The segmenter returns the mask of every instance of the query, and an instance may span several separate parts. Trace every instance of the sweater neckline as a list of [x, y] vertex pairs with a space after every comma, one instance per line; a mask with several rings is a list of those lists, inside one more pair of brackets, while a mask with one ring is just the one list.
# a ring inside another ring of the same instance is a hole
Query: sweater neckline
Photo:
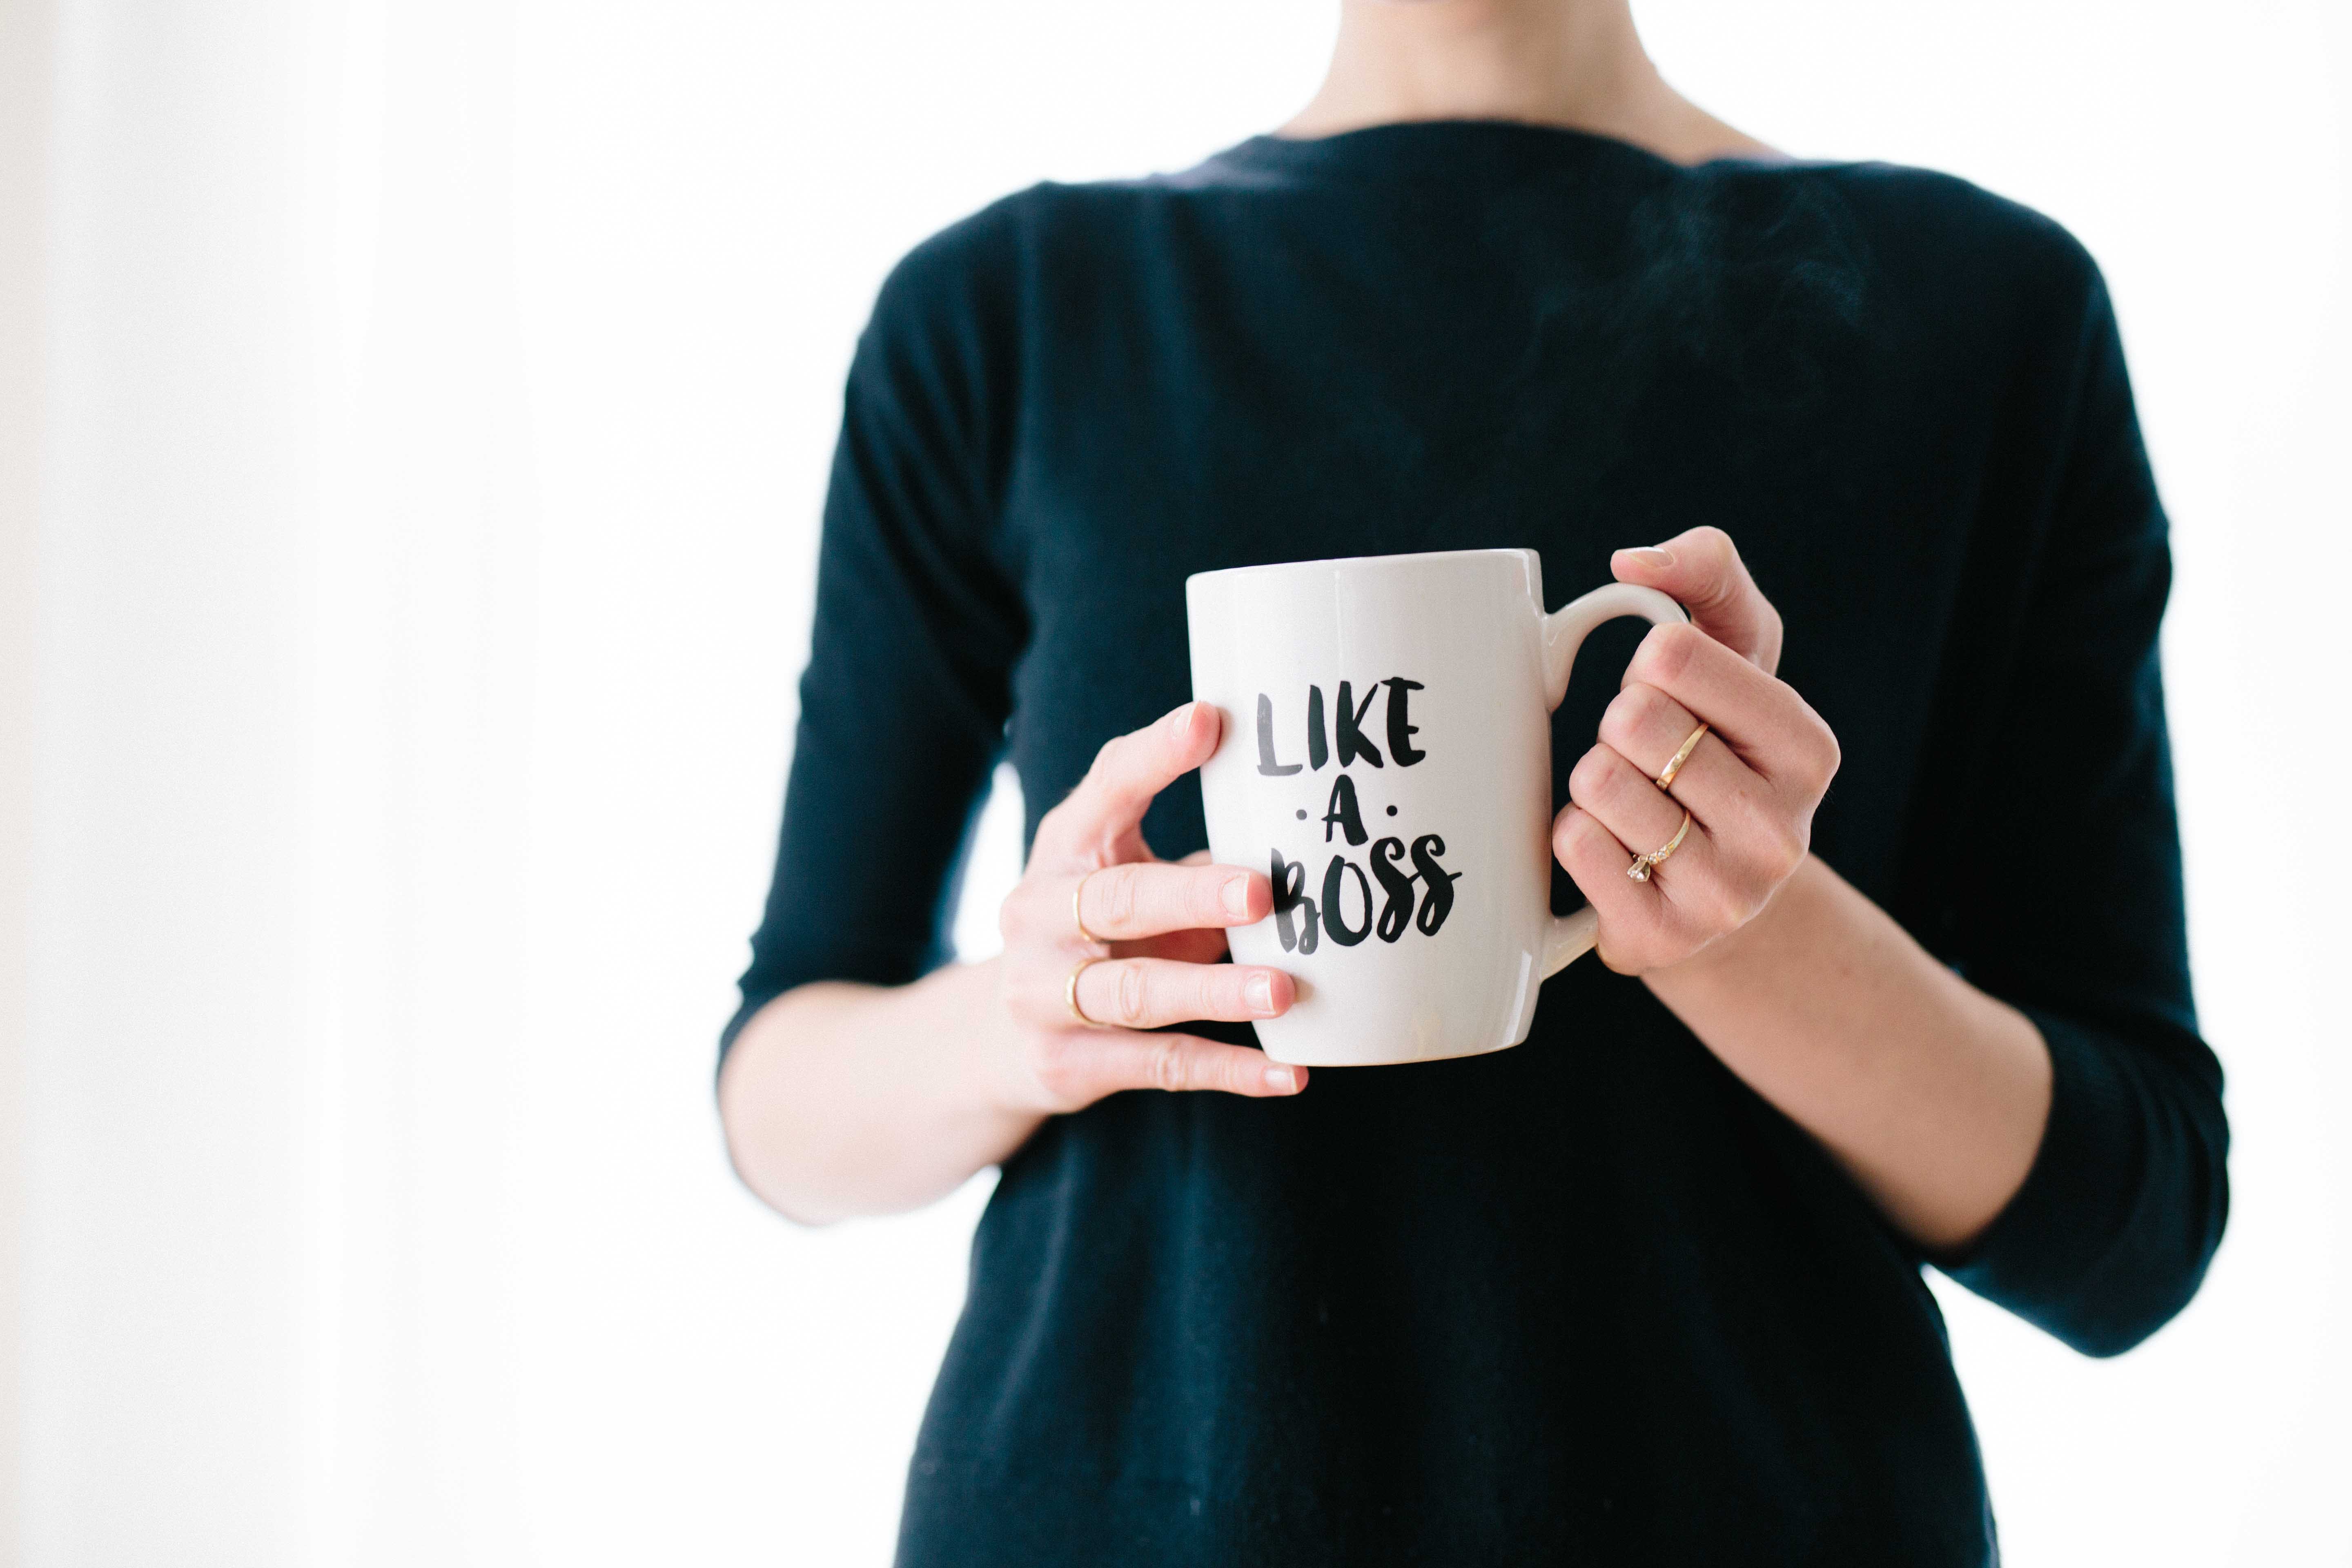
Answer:
[[1290, 137], [1269, 133], [1255, 135], [1216, 155], [1213, 161], [1265, 174], [1368, 182], [1442, 176], [1459, 178], [1578, 168], [1612, 161], [1670, 174], [1714, 167], [1769, 167], [1794, 160], [1718, 159], [1686, 166], [1620, 138], [1562, 125], [1516, 121], [1455, 119], [1387, 122], [1318, 137]]

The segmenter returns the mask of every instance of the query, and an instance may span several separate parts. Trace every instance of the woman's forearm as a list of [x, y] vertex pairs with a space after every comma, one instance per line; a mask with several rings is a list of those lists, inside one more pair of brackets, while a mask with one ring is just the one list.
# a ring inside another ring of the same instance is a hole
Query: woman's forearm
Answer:
[[2032, 1022], [1939, 964], [1886, 914], [1818, 859], [1810, 857], [1754, 920], [1686, 961], [1644, 976], [1652, 990], [1731, 1070], [1821, 1142], [1897, 1226], [1931, 1253], [1958, 1250], [1981, 1234], [2021, 1185], [2037, 1152], [2050, 1104], [2052, 1071], [2047, 1048]]
[[1047, 1116], [1075, 1112], [1111, 1094], [1141, 1089], [1282, 1097], [1303, 1090], [1307, 1069], [1269, 1063], [1261, 1052], [1180, 1031], [1191, 1020], [1242, 1021], [1280, 1016], [1296, 995], [1289, 975], [1269, 968], [1227, 962], [1226, 929], [1265, 919], [1274, 899], [1265, 873], [1198, 861], [1160, 862], [1143, 844], [1140, 822], [1154, 799], [1217, 749], [1223, 717], [1213, 706], [1189, 701], [1153, 724], [1114, 739], [1073, 791], [1038, 822], [1023, 877], [998, 912], [1005, 949], [988, 963], [949, 967], [900, 987], [819, 981], [795, 988], [763, 1006], [737, 1036], [720, 1077], [718, 1098], [730, 1156], [746, 1184], [778, 1211], [808, 1224], [913, 1208], [945, 1194], [981, 1169], [1012, 1156]]
[[828, 981], [803, 985], [772, 1001], [748, 1022], [730, 1052], [718, 1086], [721, 1118], [734, 1168], [755, 1194], [787, 1216], [809, 1224], [911, 1209], [942, 1196], [978, 1171], [1010, 1156], [1033, 1132], [1043, 1114], [1008, 1109], [989, 1065], [1003, 1055], [985, 1036], [1002, 1025], [992, 963], [949, 966], [908, 985], [884, 987]]
[[[1810, 858], [1760, 915], [1690, 959], [1644, 977], [1655, 994], [1740, 1078], [1819, 1140], [1899, 1227], [1930, 1251], [1956, 1250], [1981, 1233], [2020, 1187], [2038, 1149], [2051, 1094], [2049, 1055], [2032, 1022], [1942, 967], [1885, 914], [1820, 861]], [[740, 1032], [719, 1080], [720, 1109], [731, 1156], [746, 1184], [775, 1209], [807, 1224], [919, 1207], [1019, 1149], [1044, 1115], [1017, 1108], [992, 1077], [1004, 1051], [991, 965], [957, 965], [901, 987], [819, 982], [772, 1001]]]

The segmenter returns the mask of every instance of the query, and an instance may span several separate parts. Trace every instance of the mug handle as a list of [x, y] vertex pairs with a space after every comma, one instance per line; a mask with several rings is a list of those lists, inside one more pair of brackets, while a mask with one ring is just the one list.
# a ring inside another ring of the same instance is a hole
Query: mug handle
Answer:
[[[1576, 654], [1590, 633], [1603, 623], [1622, 616], [1641, 616], [1656, 625], [1686, 624], [1689, 616], [1676, 602], [1657, 590], [1633, 584], [1612, 584], [1591, 591], [1543, 617], [1542, 651], [1548, 710], [1556, 710], [1565, 696]], [[1548, 978], [1597, 945], [1599, 916], [1590, 905], [1569, 915], [1551, 917], [1542, 967], [1542, 978]]]

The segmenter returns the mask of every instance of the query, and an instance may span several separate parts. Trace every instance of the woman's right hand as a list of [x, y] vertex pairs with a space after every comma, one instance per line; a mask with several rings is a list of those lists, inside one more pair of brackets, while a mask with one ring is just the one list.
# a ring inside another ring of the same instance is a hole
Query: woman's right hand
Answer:
[[[1306, 1068], [1273, 1063], [1260, 1051], [1174, 1032], [1144, 1032], [1196, 1019], [1240, 1021], [1278, 1016], [1296, 1000], [1295, 982], [1280, 970], [1226, 963], [1226, 928], [1254, 924], [1271, 912], [1272, 890], [1266, 875], [1239, 868], [1160, 860], [1143, 842], [1140, 822], [1156, 795], [1215, 752], [1223, 719], [1212, 705], [1192, 701], [1150, 726], [1110, 741], [1070, 795], [1040, 820], [1024, 879], [1001, 907], [1003, 952], [997, 963], [1001, 1020], [992, 1078], [1003, 1108], [1032, 1113], [1067, 1113], [1126, 1089], [1217, 1090], [1255, 1097], [1294, 1094], [1306, 1086]], [[1084, 1021], [1070, 1012], [1070, 976], [1083, 964], [1074, 993]]]

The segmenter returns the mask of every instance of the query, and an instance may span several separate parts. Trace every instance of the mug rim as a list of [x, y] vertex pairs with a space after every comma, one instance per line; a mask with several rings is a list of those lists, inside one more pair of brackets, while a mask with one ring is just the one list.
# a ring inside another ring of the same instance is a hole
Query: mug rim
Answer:
[[1186, 578], [1187, 587], [1218, 579], [1318, 568], [1364, 567], [1406, 563], [1429, 563], [1475, 557], [1508, 556], [1540, 559], [1538, 552], [1530, 547], [1487, 547], [1265, 563], [1224, 568], [1192, 574]]

